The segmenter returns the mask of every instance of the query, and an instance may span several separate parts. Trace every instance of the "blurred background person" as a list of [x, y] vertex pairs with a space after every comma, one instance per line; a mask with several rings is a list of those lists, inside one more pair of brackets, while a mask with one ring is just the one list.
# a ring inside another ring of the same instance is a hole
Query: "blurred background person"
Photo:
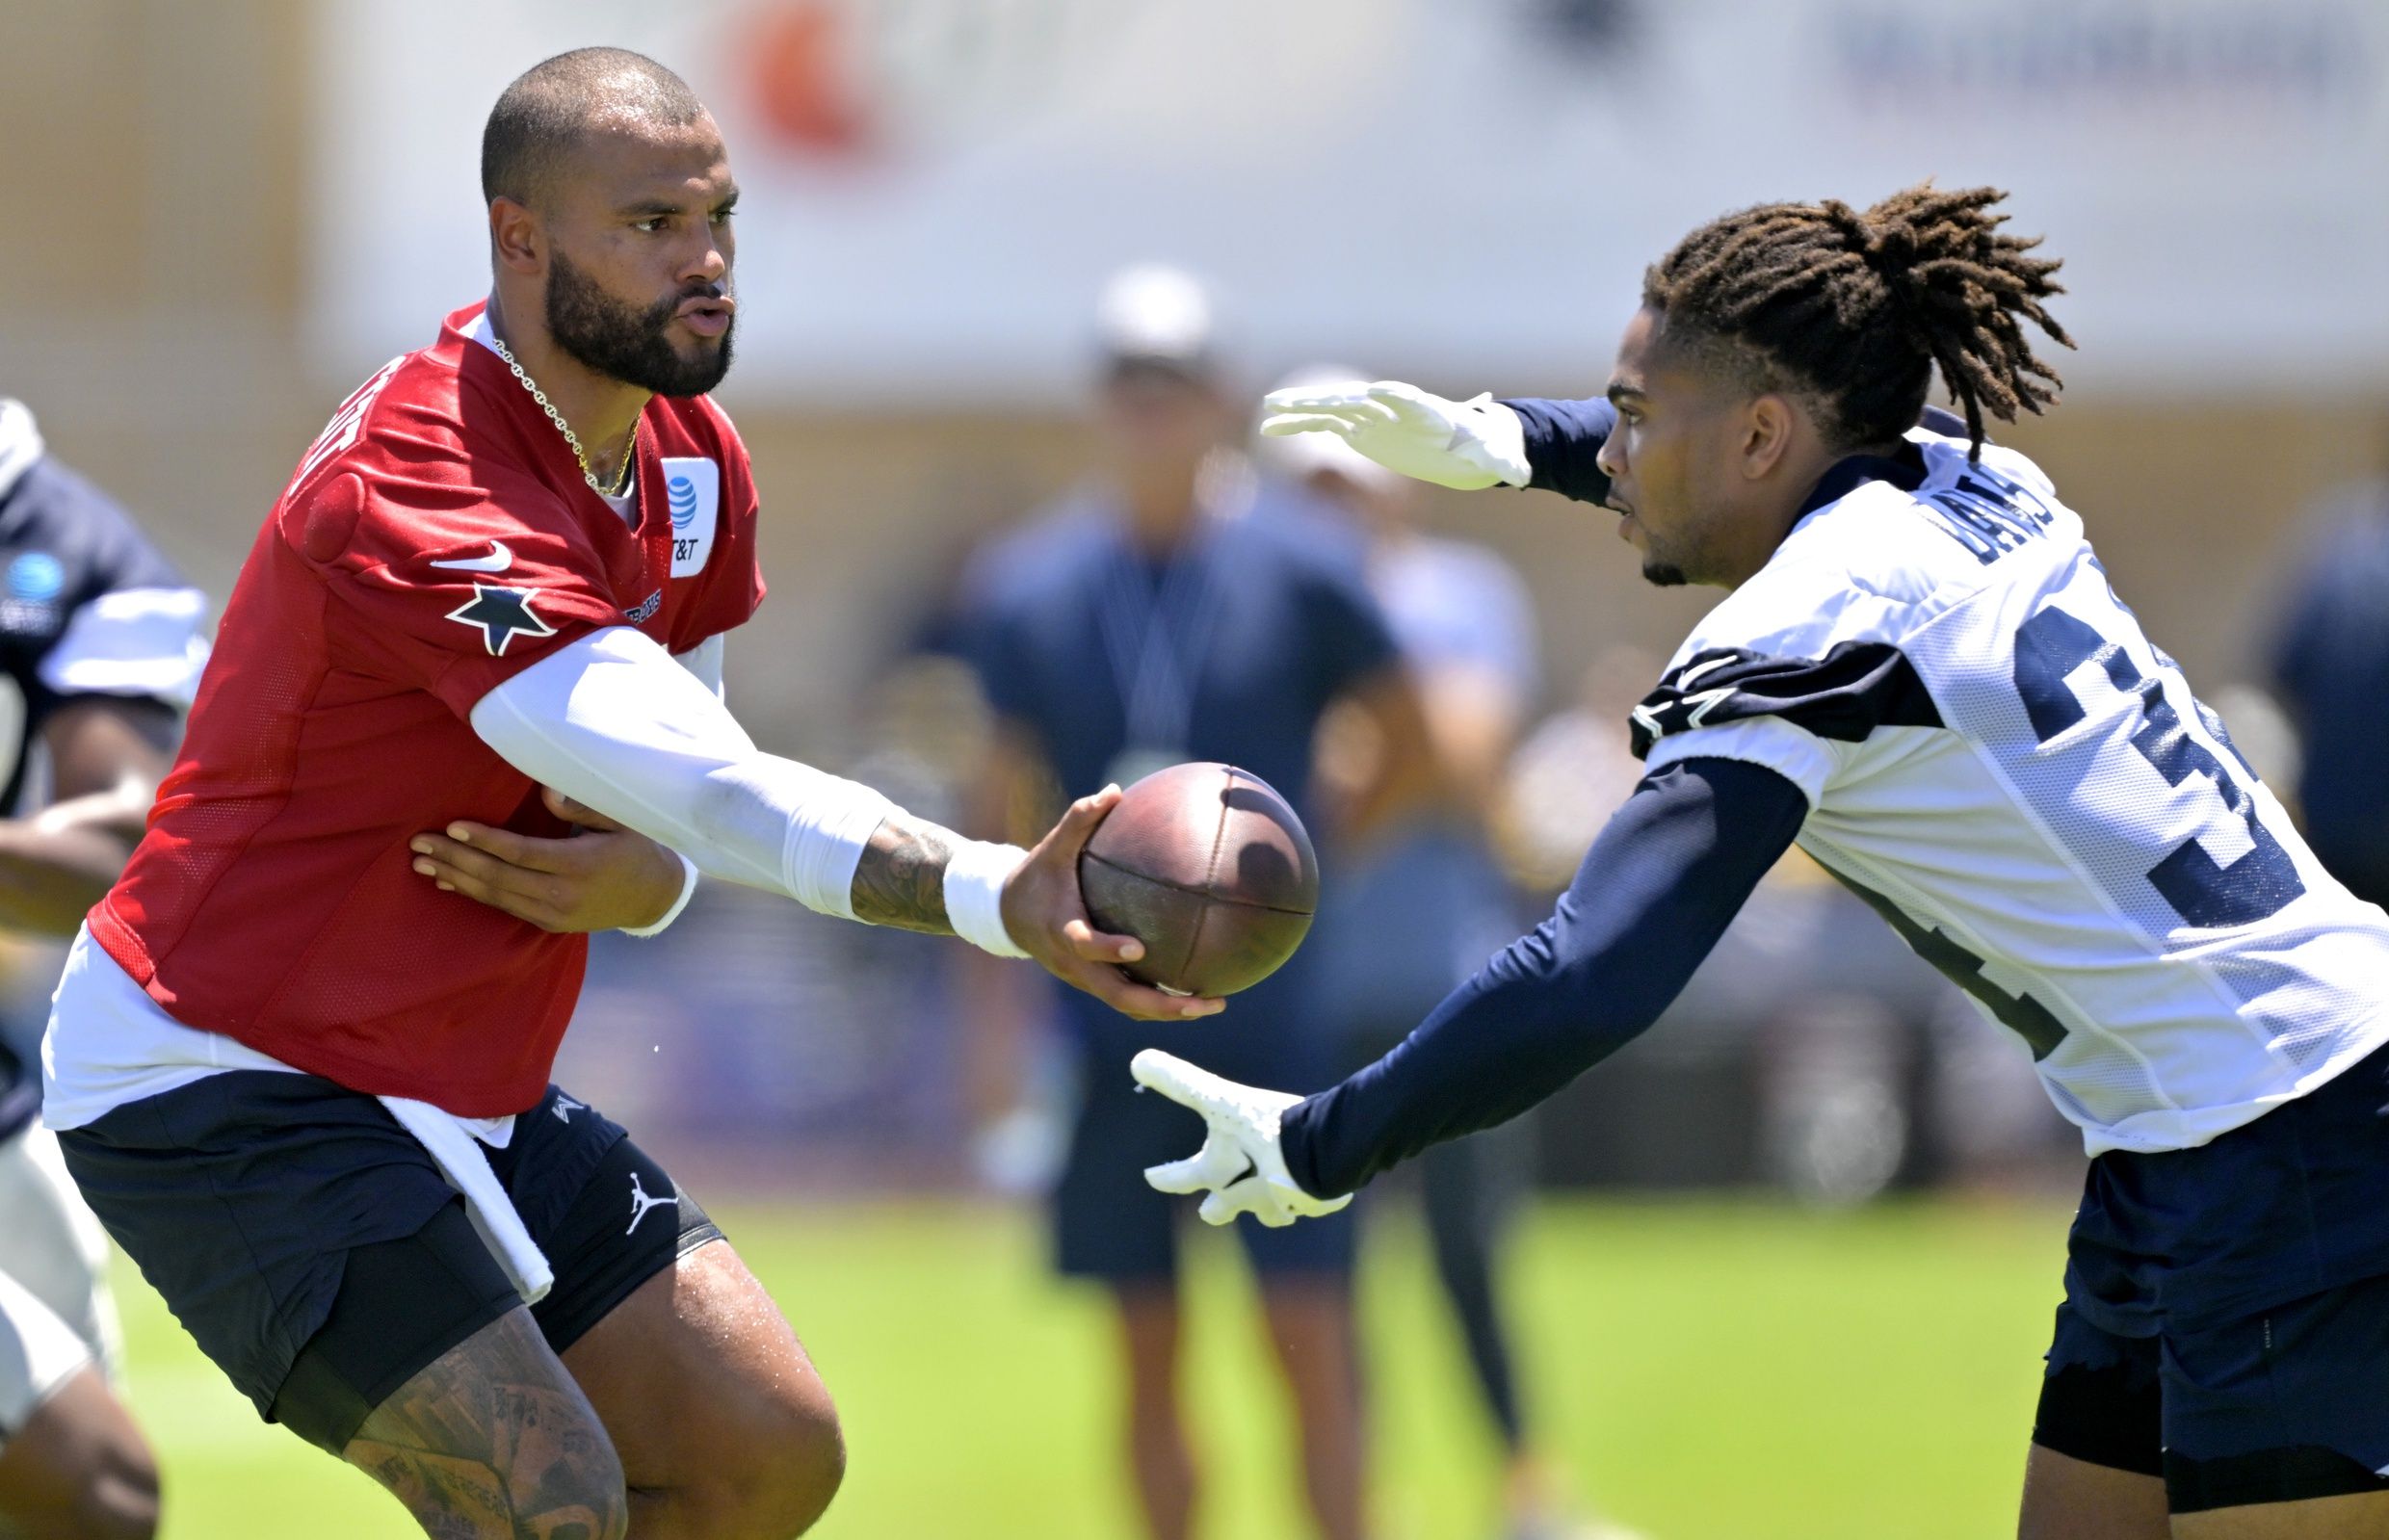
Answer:
[[[2273, 692], [2287, 710], [2300, 744], [2295, 785], [2307, 839], [2326, 868], [2360, 898], [2389, 904], [2389, 477], [2351, 483], [2331, 496], [2317, 509], [2317, 530], [2296, 574], [2266, 662]], [[2230, 723], [2246, 739], [2241, 712], [2233, 711]], [[2259, 758], [2259, 770], [2271, 770], [2245, 741], [2241, 751]]]
[[[108, 496], [48, 455], [30, 409], [0, 398], [0, 928], [15, 938], [66, 939], [121, 869], [140, 831], [204, 660], [205, 599], [171, 568]], [[107, 1238], [66, 1176], [54, 1135], [40, 1124], [38, 1043], [58, 954], [42, 946], [20, 957], [27, 998], [0, 1013], [0, 1535], [121, 1540], [155, 1532], [160, 1480], [148, 1444], [112, 1389], [121, 1349], [106, 1276]]]
[[[1216, 349], [1211, 299], [1194, 279], [1170, 268], [1137, 267], [1119, 273], [1101, 294], [1096, 477], [1077, 494], [984, 551], [966, 582], [958, 636], [998, 718], [994, 815], [1034, 802], [1040, 782], [1072, 796], [1190, 759], [1234, 763], [1279, 789], [1315, 829], [1326, 826], [1312, 788], [1312, 751], [1324, 716], [1349, 701], [1385, 744], [1384, 774], [1338, 798], [1331, 845], [1358, 837], [1407, 800], [1425, 755], [1422, 712], [1386, 620], [1365, 584], [1359, 544], [1302, 494], [1258, 477], [1231, 445], [1243, 422]], [[1181, 1417], [1178, 1230], [1188, 1207], [1146, 1187], [1141, 1168], [1172, 1158], [1191, 1121], [1161, 1098], [1138, 1096], [1126, 1064], [1142, 1046], [1197, 1045], [1217, 1061], [1273, 1066], [1284, 1083], [1321, 1085], [1333, 1079], [1337, 1047], [1310, 1005], [1317, 952], [1309, 949], [1214, 1021], [1167, 1029], [1057, 1000], [1078, 1099], [1052, 1207], [1054, 1260], [1063, 1275], [1099, 1280], [1112, 1292], [1127, 1392], [1129, 1462], [1151, 1534], [1184, 1540], [1196, 1503], [1196, 1465]], [[1300, 1424], [1305, 1491], [1320, 1532], [1333, 1540], [1363, 1535], [1363, 1413], [1352, 1309], [1354, 1224], [1349, 1214], [1318, 1227], [1236, 1229], [1257, 1274], [1268, 1334]]]
[[[1365, 545], [1366, 577], [1416, 682], [1425, 715], [1427, 763], [1406, 775], [1425, 789], [1400, 815], [1364, 829], [1330, 823], [1342, 861], [1310, 939], [1320, 1024], [1334, 1034], [1342, 1063], [1354, 1068], [1378, 1058], [1521, 928], [1525, 912], [1492, 850], [1490, 820], [1503, 776], [1536, 690], [1536, 617], [1530, 593], [1514, 570], [1488, 547], [1429, 535], [1419, 527], [1421, 484], [1383, 468], [1332, 433], [1256, 438], [1259, 461], [1344, 513]], [[1558, 1473], [1530, 1433], [1503, 1296], [1502, 1258], [1518, 1197], [1533, 1174], [1532, 1120], [1437, 1147], [1421, 1161], [1417, 1177], [1436, 1274], [1457, 1319], [1473, 1377], [1503, 1451], [1506, 1533], [1523, 1539], [1562, 1533]], [[1394, 748], [1358, 709], [1339, 705], [1323, 724], [1319, 770], [1323, 792], [1349, 801], [1400, 773], [1383, 760]], [[1280, 387], [1367, 378], [1352, 370], [1321, 364], [1294, 372]]]

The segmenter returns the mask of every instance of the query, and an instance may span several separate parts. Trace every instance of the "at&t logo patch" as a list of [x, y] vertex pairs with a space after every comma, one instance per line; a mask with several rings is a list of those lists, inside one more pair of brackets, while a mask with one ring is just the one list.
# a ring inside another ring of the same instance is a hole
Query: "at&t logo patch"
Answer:
[[661, 460], [671, 530], [672, 548], [671, 578], [692, 577], [703, 569], [714, 542], [719, 513], [721, 472], [718, 462], [706, 457], [667, 457]]

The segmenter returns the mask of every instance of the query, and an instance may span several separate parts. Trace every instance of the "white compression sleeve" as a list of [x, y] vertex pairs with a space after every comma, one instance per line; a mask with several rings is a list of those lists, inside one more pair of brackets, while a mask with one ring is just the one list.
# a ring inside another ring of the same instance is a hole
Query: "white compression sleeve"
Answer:
[[786, 895], [820, 912], [851, 919], [853, 875], [869, 837], [897, 807], [875, 790], [758, 750], [720, 699], [654, 641], [630, 627], [610, 627], [577, 639], [486, 692], [469, 714], [474, 731], [515, 769], [683, 854], [707, 874]]
[[[724, 636], [719, 632], [688, 651], [671, 653], [673, 661], [693, 675], [718, 698], [726, 701], [722, 673]], [[692, 901], [698, 883], [699, 868], [687, 855], [678, 855], [684, 869], [684, 882], [677, 899], [663, 916], [646, 927], [623, 927], [620, 933], [644, 940], [660, 934], [673, 925]]]
[[726, 700], [723, 679], [724, 634], [718, 633], [685, 652], [671, 654], [673, 660], [696, 678], [717, 697]]

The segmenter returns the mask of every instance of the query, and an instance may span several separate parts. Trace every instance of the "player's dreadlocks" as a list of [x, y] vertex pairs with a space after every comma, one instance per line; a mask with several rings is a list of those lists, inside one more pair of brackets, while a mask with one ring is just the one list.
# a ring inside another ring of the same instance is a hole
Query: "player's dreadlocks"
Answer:
[[1724, 355], [1756, 391], [1784, 390], [1806, 395], [1825, 407], [1827, 442], [1836, 451], [1895, 441], [1918, 420], [1935, 365], [1964, 414], [1974, 454], [1980, 455], [1985, 411], [2005, 422], [2055, 403], [2061, 380], [2031, 349], [2022, 322], [2028, 320], [2069, 349], [2073, 342], [2040, 303], [2062, 289], [2049, 280], [2060, 261], [2027, 255], [2040, 241], [1997, 233], [2008, 216], [1989, 212], [2007, 194], [1991, 187], [1941, 192], [1926, 182], [1895, 194], [1861, 213], [1838, 201], [1766, 204], [1730, 214], [1693, 231], [1645, 274], [1643, 303], [1664, 314], [1670, 342]]
[[583, 135], [608, 117], [636, 117], [675, 125], [695, 122], [704, 108], [682, 78], [653, 60], [626, 49], [590, 46], [551, 57], [519, 75], [502, 93], [486, 123], [480, 170], [485, 200], [503, 196], [527, 204], [539, 201], [564, 156], [578, 144]]

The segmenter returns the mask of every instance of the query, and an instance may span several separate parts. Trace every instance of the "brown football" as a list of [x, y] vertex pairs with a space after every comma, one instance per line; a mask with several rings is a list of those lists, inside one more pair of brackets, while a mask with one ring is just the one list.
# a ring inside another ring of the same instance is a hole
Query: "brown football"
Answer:
[[1225, 764], [1190, 762], [1158, 771], [1128, 787], [1083, 849], [1079, 864], [1081, 890], [1091, 922], [1102, 931], [1135, 936], [1145, 944], [1146, 957], [1126, 971], [1142, 981], [1183, 994], [1217, 997], [1247, 988], [1276, 970], [1296, 951], [1312, 924], [1320, 881], [1315, 852], [1301, 822], [1285, 799], [1261, 779]]

